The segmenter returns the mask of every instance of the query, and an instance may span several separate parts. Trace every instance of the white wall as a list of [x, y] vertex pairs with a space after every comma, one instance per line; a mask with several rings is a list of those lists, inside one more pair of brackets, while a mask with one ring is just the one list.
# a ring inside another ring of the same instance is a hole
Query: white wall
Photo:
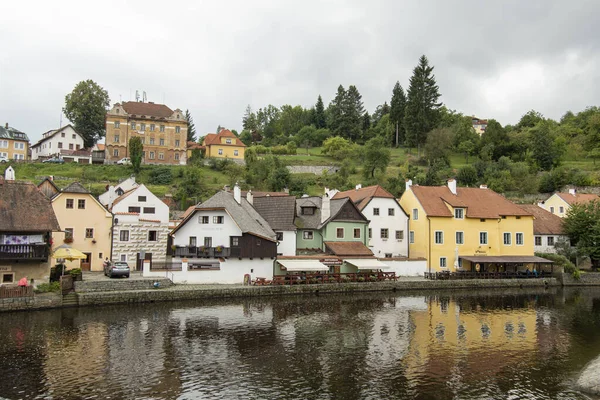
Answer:
[[567, 237], [560, 235], [536, 235], [538, 234], [534, 235], [534, 243], [535, 245], [535, 237], [541, 237], [542, 242], [542, 246], [538, 246], [534, 245], [534, 251], [534, 252], [547, 253], [556, 253], [556, 249], [555, 249], [554, 245], [550, 246], [547, 245], [548, 237], [553, 237], [554, 239], [554, 244], [558, 243], [559, 239]]
[[[49, 139], [44, 141], [38, 146], [32, 148], [32, 160], [36, 160], [40, 157], [47, 157], [58, 153], [62, 150], [77, 150], [77, 145], [79, 145], [79, 149], [84, 149], [84, 140], [72, 127], [68, 126], [62, 131], [58, 133]], [[59, 142], [62, 143], [62, 148], [59, 148]], [[65, 137], [61, 137], [63, 132], [65, 133]], [[72, 145], [72, 149], [68, 148], [71, 143]], [[73, 139], [73, 135], [75, 135], [75, 139]]]
[[285, 256], [296, 256], [296, 231], [275, 231], [278, 232], [283, 232], [283, 240], [279, 242], [277, 249], [277, 254]]
[[[387, 254], [392, 254], [392, 257], [404, 257], [408, 256], [408, 219], [395, 199], [385, 198], [373, 198], [362, 211], [363, 215], [370, 221], [369, 227], [372, 231], [372, 237], [369, 241], [369, 246], [376, 257], [383, 257]], [[382, 228], [388, 228], [389, 237], [387, 240], [381, 239], [380, 234]], [[396, 240], [396, 230], [404, 231], [404, 238], [402, 241]], [[394, 216], [388, 216], [388, 208], [394, 208]], [[379, 217], [373, 214], [373, 208], [379, 208]]]
[[[148, 189], [142, 184], [137, 189], [115, 205], [113, 207], [111, 211], [114, 213], [124, 212], [128, 212], [129, 207], [140, 207], [140, 213], [139, 217], [142, 219], [156, 220], [160, 220], [161, 223], [169, 223], [169, 207], [157, 197]], [[155, 207], [155, 213], [151, 214], [142, 212], [144, 207]], [[146, 201], [144, 202], [138, 200], [139, 196], [146, 196]]]
[[[221, 245], [225, 247], [230, 247], [230, 236], [243, 236], [240, 229], [226, 211], [220, 210], [211, 211], [199, 210], [183, 225], [176, 231], [173, 237], [173, 244], [177, 246], [189, 246], [189, 236], [195, 236], [197, 239], [197, 247], [204, 246], [204, 237], [212, 237], [212, 241], [213, 247]], [[222, 216], [224, 220], [222, 225], [213, 223], [213, 216]], [[202, 216], [209, 216], [209, 224], [202, 224], [198, 222]]]
[[384, 272], [395, 272], [397, 276], [424, 276], [424, 274], [427, 270], [427, 260], [400, 260], [378, 259], [382, 262], [390, 267], [389, 269], [385, 269]]
[[113, 186], [111, 185], [105, 193], [101, 194], [98, 198], [101, 204], [110, 209], [115, 199], [120, 196], [116, 193], [117, 188], [121, 188], [124, 193], [134, 188], [139, 186], [139, 184], [135, 182], [135, 177], [130, 177], [125, 180], [117, 185]]

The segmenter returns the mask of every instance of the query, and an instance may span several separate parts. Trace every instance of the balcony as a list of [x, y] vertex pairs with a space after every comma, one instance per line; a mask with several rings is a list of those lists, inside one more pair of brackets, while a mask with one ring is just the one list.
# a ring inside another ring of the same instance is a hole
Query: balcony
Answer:
[[49, 254], [48, 248], [45, 244], [25, 245], [14, 245], [0, 244], [0, 260], [25, 261], [47, 261]]
[[189, 258], [217, 258], [221, 257], [225, 258], [232, 257], [240, 257], [241, 251], [239, 247], [232, 248], [222, 247], [205, 247], [175, 246], [174, 257]]

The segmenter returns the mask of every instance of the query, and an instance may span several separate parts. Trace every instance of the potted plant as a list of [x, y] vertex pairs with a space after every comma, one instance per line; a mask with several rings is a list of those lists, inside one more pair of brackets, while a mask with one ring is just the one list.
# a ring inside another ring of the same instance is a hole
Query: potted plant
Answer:
[[215, 250], [217, 253], [221, 253], [223, 250], [223, 245], [218, 245], [215, 249]]
[[71, 243], [73, 242], [73, 238], [69, 236], [67, 237], [65, 237], [63, 241], [65, 242], [63, 243]]
[[96, 244], [97, 242], [95, 238], [92, 238], [92, 244]]
[[74, 281], [82, 281], [82, 270], [79, 268], [75, 268], [68, 271], [71, 276], [72, 276]]

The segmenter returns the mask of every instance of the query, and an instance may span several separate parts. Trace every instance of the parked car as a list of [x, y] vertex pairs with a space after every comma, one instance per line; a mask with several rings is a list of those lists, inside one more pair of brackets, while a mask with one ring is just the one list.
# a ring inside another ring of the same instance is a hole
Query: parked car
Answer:
[[54, 158], [47, 159], [41, 162], [44, 163], [52, 163], [63, 164], [64, 162], [64, 160], [62, 158], [58, 157], [52, 157]]
[[130, 273], [130, 269], [127, 262], [118, 261], [114, 263], [110, 262], [104, 266], [104, 275], [110, 278], [122, 276], [129, 279]]
[[117, 163], [115, 164], [122, 165], [131, 165], [131, 161], [130, 158], [122, 158], [121, 160], [117, 161]]
[[8, 157], [6, 156], [0, 155], [0, 161], [1, 163], [5, 163], [9, 161]]

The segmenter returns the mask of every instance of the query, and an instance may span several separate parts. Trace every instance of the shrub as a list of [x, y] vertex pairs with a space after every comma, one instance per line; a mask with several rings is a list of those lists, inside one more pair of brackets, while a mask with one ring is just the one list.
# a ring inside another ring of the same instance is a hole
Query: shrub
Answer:
[[44, 283], [40, 284], [35, 288], [34, 292], [37, 293], [41, 293], [56, 292], [61, 290], [60, 287], [60, 283], [58, 282], [53, 282], [49, 283]]
[[149, 178], [148, 183], [155, 185], [167, 185], [171, 184], [173, 180], [173, 176], [170, 168], [166, 167], [161, 167], [151, 170]]

